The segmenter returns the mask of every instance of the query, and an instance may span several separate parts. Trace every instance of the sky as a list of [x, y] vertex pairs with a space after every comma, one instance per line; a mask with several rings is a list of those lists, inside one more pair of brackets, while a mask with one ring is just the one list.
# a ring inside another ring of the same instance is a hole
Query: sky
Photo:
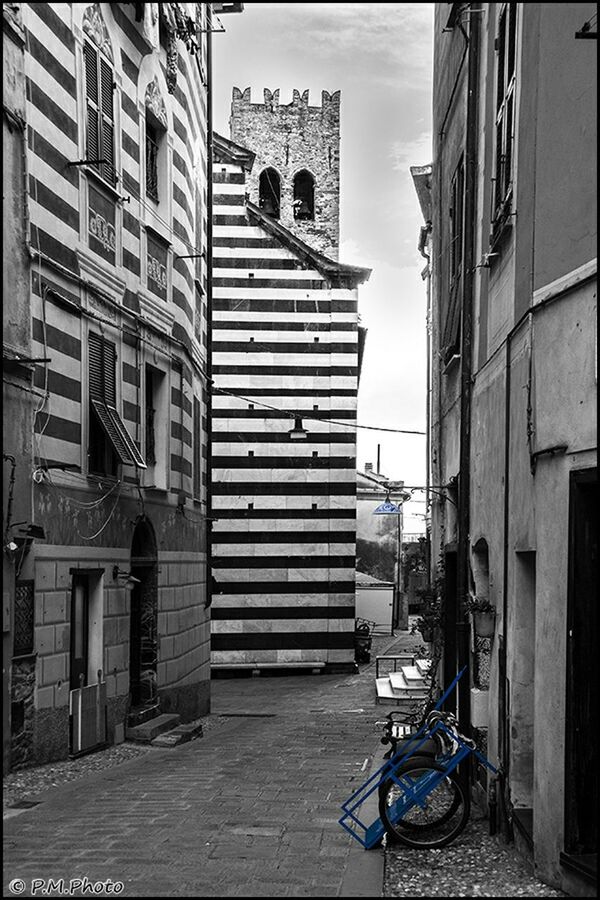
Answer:
[[[228, 137], [232, 87], [252, 88], [252, 102], [262, 102], [264, 88], [280, 89], [280, 104], [291, 103], [293, 89], [309, 90], [309, 105], [321, 105], [321, 91], [341, 91], [341, 171], [340, 262], [372, 268], [370, 280], [359, 288], [359, 315], [368, 330], [358, 398], [358, 425], [426, 431], [426, 288], [421, 276], [425, 263], [417, 248], [422, 217], [409, 167], [431, 163], [431, 112], [433, 3], [245, 3], [243, 13], [222, 15], [219, 20], [226, 32], [213, 34], [213, 127]], [[382, 474], [415, 487], [425, 485], [425, 436], [396, 434], [358, 428], [357, 467], [363, 471], [366, 462], [376, 463], [379, 444]], [[412, 501], [405, 505], [404, 531], [424, 532], [424, 503]]]

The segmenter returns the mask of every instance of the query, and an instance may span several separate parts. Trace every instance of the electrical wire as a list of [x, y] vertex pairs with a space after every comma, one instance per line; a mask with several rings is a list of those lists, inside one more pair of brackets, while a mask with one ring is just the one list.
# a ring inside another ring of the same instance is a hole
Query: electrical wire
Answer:
[[297, 417], [304, 419], [329, 423], [355, 429], [357, 428], [398, 433], [425, 435], [424, 431], [401, 429], [364, 425], [327, 419], [312, 415], [308, 412], [301, 410], [294, 412], [275, 407], [257, 400], [254, 398], [250, 399], [241, 395], [234, 393], [223, 388], [213, 387], [213, 393], [219, 394], [225, 394], [245, 401], [252, 404], [261, 406], [274, 411], [280, 412], [285, 416], [293, 419]]
[[[76, 529], [78, 535], [81, 539], [86, 541], [93, 540], [99, 536], [105, 529], [112, 519], [116, 510], [121, 494], [121, 488], [119, 491], [115, 499], [115, 501], [107, 519], [98, 531], [92, 535], [83, 535], [79, 530], [79, 528]], [[120, 488], [122, 483], [118, 482]]]

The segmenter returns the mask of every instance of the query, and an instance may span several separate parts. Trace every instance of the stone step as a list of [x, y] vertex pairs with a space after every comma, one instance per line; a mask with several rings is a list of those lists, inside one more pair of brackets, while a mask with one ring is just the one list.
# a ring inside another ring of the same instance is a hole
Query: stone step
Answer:
[[155, 738], [151, 742], [153, 746], [172, 747], [194, 740], [203, 736], [203, 729], [201, 723], [190, 723], [180, 725], [169, 731], [160, 734]]
[[417, 681], [416, 679], [408, 680], [405, 676], [403, 671], [389, 673], [388, 678], [394, 690], [401, 692], [403, 695], [408, 693], [409, 696], [425, 696], [427, 692], [427, 683], [421, 678]]
[[130, 711], [127, 720], [127, 727], [135, 727], [157, 717], [160, 713], [159, 703], [154, 705], [135, 708]]
[[415, 682], [418, 684], [424, 683], [424, 675], [416, 665], [414, 666], [402, 666], [401, 669], [403, 675], [406, 681], [410, 683]]
[[[427, 696], [427, 690], [407, 687], [401, 688], [394, 687], [389, 677], [385, 676], [376, 679], [376, 688], [378, 698], [384, 699], [407, 700], [420, 699]], [[390, 673], [393, 674], [400, 674], [398, 673]]]
[[176, 714], [162, 714], [153, 718], [148, 721], [132, 727], [128, 727], [126, 731], [126, 739], [131, 741], [145, 743], [150, 743], [159, 735], [165, 732], [172, 730], [178, 726], [180, 722], [180, 716]]

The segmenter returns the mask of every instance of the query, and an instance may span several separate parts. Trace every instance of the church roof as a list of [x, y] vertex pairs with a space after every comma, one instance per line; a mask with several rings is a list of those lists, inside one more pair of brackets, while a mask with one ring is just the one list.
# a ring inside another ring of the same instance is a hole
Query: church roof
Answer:
[[222, 162], [232, 164], [239, 165], [249, 172], [252, 168], [256, 154], [217, 133], [213, 131], [213, 154], [215, 162]]
[[331, 282], [333, 287], [344, 288], [351, 288], [368, 280], [372, 270], [368, 268], [353, 266], [337, 262], [322, 254], [314, 249], [283, 226], [275, 219], [262, 211], [258, 206], [247, 200], [246, 207], [250, 221], [262, 227], [279, 240], [301, 259], [319, 271], [327, 281]]

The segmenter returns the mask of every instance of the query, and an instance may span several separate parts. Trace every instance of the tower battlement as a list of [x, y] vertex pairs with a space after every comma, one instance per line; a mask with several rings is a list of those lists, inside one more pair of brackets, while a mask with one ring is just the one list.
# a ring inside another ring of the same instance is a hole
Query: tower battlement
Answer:
[[280, 104], [280, 89], [278, 88], [273, 91], [267, 88], [263, 88], [263, 103], [252, 103], [251, 86], [242, 91], [238, 87], [234, 87], [232, 93], [232, 115], [235, 109], [251, 107], [264, 107], [270, 111], [278, 107], [283, 106], [294, 108], [304, 108], [312, 110], [319, 110], [325, 112], [330, 110], [339, 112], [341, 97], [340, 89], [332, 93], [325, 90], [321, 91], [321, 105], [311, 107], [309, 101], [309, 88], [300, 93], [298, 89], [293, 89], [291, 102], [287, 104]]
[[251, 87], [242, 90], [234, 86], [232, 93], [230, 128], [231, 140], [253, 152], [257, 158], [247, 181], [250, 199], [260, 207], [266, 198], [261, 196], [261, 185], [268, 184], [276, 192], [268, 198], [269, 208], [277, 207], [275, 216], [287, 228], [316, 249], [336, 259], [339, 245], [339, 206], [340, 92], [321, 91], [321, 106], [311, 106], [309, 90], [293, 89], [291, 101], [285, 105], [280, 102], [280, 89], [263, 89], [263, 102], [252, 102]]

